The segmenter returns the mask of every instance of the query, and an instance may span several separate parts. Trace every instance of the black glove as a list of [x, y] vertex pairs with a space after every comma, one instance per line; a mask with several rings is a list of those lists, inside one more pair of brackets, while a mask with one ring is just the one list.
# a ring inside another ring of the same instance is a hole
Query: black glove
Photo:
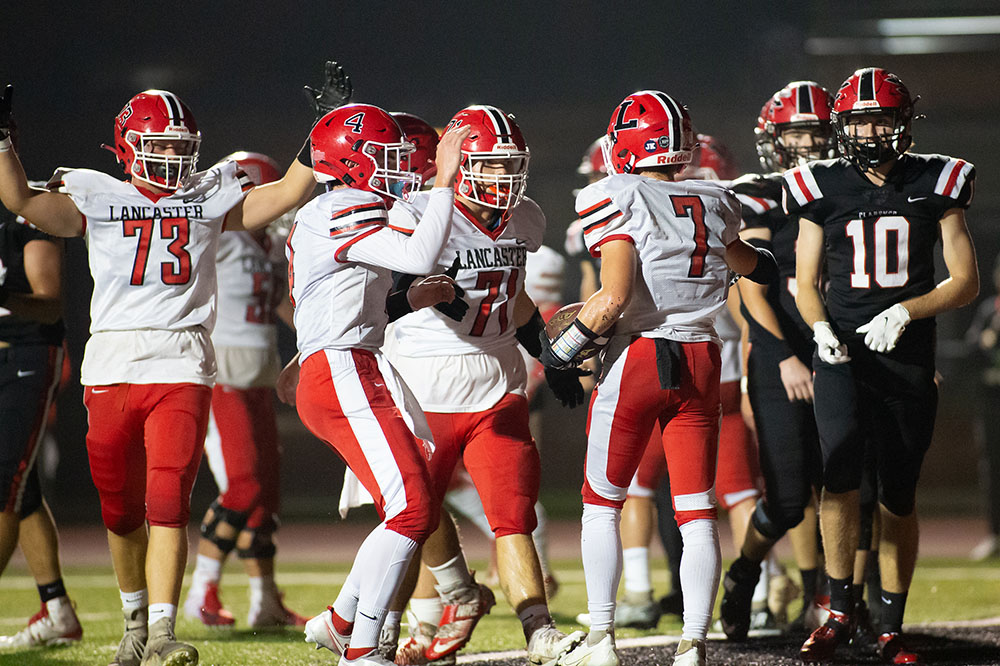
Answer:
[[10, 134], [13, 123], [11, 115], [12, 105], [12, 94], [13, 86], [8, 83], [1, 98], [0, 96], [0, 140], [6, 139]]
[[[456, 283], [454, 285], [455, 295], [455, 299], [447, 303], [438, 303], [433, 307], [446, 316], [456, 321], [462, 321], [470, 306], [465, 300], [461, 298], [465, 293], [464, 289]], [[444, 275], [454, 280], [457, 275], [460, 265], [460, 259], [456, 256], [454, 261]]]
[[304, 86], [304, 90], [314, 111], [317, 120], [330, 111], [349, 102], [353, 92], [353, 88], [350, 77], [336, 61], [327, 61], [325, 65], [325, 80], [322, 88], [318, 90], [308, 85]]
[[[562, 369], [545, 367], [545, 374], [546, 380], [554, 395], [564, 407], [574, 408], [585, 403], [585, 393], [579, 378], [592, 374], [589, 370], [573, 367]], [[542, 353], [543, 358], [548, 347], [544, 347]]]

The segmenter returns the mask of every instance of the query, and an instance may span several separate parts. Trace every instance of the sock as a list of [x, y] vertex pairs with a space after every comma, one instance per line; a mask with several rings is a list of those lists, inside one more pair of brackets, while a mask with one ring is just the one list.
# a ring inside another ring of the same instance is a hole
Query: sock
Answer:
[[539, 629], [550, 624], [552, 620], [546, 604], [537, 604], [527, 607], [518, 613], [518, 619], [521, 621], [525, 637], [529, 641], [532, 634]]
[[123, 609], [126, 613], [137, 609], [146, 608], [148, 605], [148, 593], [146, 589], [133, 592], [129, 592], [119, 591]]
[[882, 607], [879, 628], [880, 633], [892, 632], [899, 633], [901, 630], [908, 592], [898, 593], [889, 592], [883, 589], [881, 593]]
[[383, 626], [386, 627], [393, 627], [398, 629], [401, 624], [402, 611], [388, 611], [385, 618]]
[[439, 623], [443, 612], [443, 604], [439, 595], [432, 598], [411, 598], [409, 604], [410, 610], [418, 622], [430, 624], [436, 627]]
[[450, 590], [451, 589], [467, 588], [473, 585], [473, 581], [463, 554], [460, 549], [458, 554], [450, 560], [440, 565], [428, 568], [433, 575], [439, 588]]
[[169, 618], [169, 625], [172, 629], [174, 627], [177, 610], [177, 606], [169, 603], [154, 603], [149, 605], [148, 624], [151, 627], [155, 622], [165, 618]]
[[581, 538], [581, 550], [585, 576], [589, 610], [591, 621], [591, 630], [610, 630], [613, 625], [616, 594], [622, 572], [622, 552], [619, 527], [621, 510], [616, 508], [585, 503], [583, 508]]
[[812, 604], [817, 592], [818, 569], [814, 568], [810, 569], [804, 569], [800, 570], [800, 574], [802, 583], [803, 603], [806, 607]]
[[52, 582], [47, 584], [37, 586], [42, 604], [56, 598], [67, 596], [67, 594], [63, 580], [61, 577]]
[[759, 566], [760, 574], [752, 596], [752, 601], [755, 608], [762, 606], [766, 609], [768, 595], [770, 575], [770, 571], [768, 566], [766, 558]]
[[852, 600], [852, 577], [848, 577], [843, 579], [836, 579], [830, 576], [829, 580], [830, 588], [831, 610], [839, 613], [848, 614], [852, 611], [853, 607]]
[[623, 549], [623, 567], [625, 591], [626, 597], [631, 595], [635, 598], [651, 596], [652, 590], [649, 562], [649, 550], [646, 546]]
[[278, 593], [273, 574], [259, 577], [248, 577], [249, 590], [250, 596], [250, 605], [255, 608], [260, 606], [263, 602], [264, 596], [270, 594], [278, 597]]
[[[721, 556], [717, 521], [710, 519], [696, 519], [679, 526], [683, 541], [683, 552], [680, 565], [680, 574], [684, 600], [683, 625], [682, 638], [692, 640], [705, 640], [710, 622], [721, 573]], [[759, 572], [759, 563], [755, 568]]]
[[193, 574], [191, 587], [196, 590], [200, 591], [205, 589], [207, 585], [213, 583], [217, 584], [221, 580], [222, 561], [198, 553], [196, 561], [196, 566]]
[[602, 641], [606, 636], [610, 634], [613, 636], [612, 630], [606, 629], [595, 630], [591, 629], [587, 635], [586, 642], [588, 647], [593, 647]]
[[364, 652], [377, 646], [380, 630], [389, 608], [406, 573], [411, 559], [419, 546], [414, 540], [387, 528], [383, 522], [369, 534], [359, 549], [352, 567], [352, 574], [357, 573], [359, 591], [351, 645]]
[[338, 631], [342, 633], [351, 633], [345, 630], [346, 625], [353, 625], [356, 615], [360, 591], [357, 582], [357, 574], [352, 567], [339, 593], [332, 606], [335, 626], [339, 618], [345, 626], [337, 626]]
[[852, 607], [862, 602], [863, 600], [864, 587], [864, 583], [852, 583]]

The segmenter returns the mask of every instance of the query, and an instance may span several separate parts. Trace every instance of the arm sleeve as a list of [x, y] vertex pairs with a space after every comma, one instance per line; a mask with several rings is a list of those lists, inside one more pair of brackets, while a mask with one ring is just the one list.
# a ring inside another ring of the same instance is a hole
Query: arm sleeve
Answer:
[[371, 230], [353, 238], [338, 249], [336, 256], [338, 261], [345, 262], [349, 261], [384, 267], [398, 272], [425, 275], [433, 271], [448, 239], [451, 227], [454, 192], [452, 188], [433, 188], [424, 214], [412, 235], [408, 236], [383, 226]]

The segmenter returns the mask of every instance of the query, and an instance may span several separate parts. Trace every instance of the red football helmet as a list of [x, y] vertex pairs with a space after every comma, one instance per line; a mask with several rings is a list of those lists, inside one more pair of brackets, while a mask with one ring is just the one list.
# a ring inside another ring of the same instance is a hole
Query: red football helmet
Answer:
[[[832, 119], [842, 154], [863, 169], [873, 168], [900, 156], [910, 147], [912, 140], [910, 129], [915, 101], [901, 80], [895, 75], [883, 69], [870, 67], [859, 69], [841, 85], [834, 101]], [[859, 136], [847, 131], [850, 120], [865, 115], [887, 115], [891, 121], [892, 132], [870, 136]]]
[[[488, 207], [503, 210], [511, 209], [521, 201], [525, 192], [530, 154], [520, 129], [512, 116], [493, 106], [474, 105], [460, 111], [449, 121], [448, 128], [467, 126], [473, 128], [462, 144], [462, 160], [455, 188], [459, 195]], [[493, 173], [498, 162], [505, 166], [502, 173]]]
[[768, 172], [778, 171], [780, 168], [776, 161], [774, 139], [766, 130], [766, 119], [770, 113], [770, 109], [774, 102], [774, 94], [765, 103], [761, 109], [758, 116], [757, 123], [754, 129], [755, 141], [757, 151], [760, 162], [763, 168]]
[[663, 92], [645, 89], [627, 96], [616, 108], [612, 115], [606, 135], [602, 140], [602, 147], [608, 171], [612, 173], [631, 173], [640, 168], [688, 164], [691, 160], [695, 142], [687, 109]]
[[403, 112], [393, 112], [392, 115], [403, 130], [406, 140], [414, 145], [414, 150], [409, 159], [410, 170], [420, 175], [422, 179], [422, 184], [425, 184], [436, 175], [437, 170], [435, 162], [436, 150], [439, 139], [437, 131], [429, 124], [421, 118], [415, 115]]
[[330, 111], [317, 122], [310, 135], [311, 153], [314, 175], [318, 182], [340, 181], [350, 187], [378, 193], [389, 206], [394, 199], [405, 199], [410, 192], [420, 187], [420, 175], [409, 171], [409, 156], [414, 150], [413, 144], [407, 142], [400, 126], [389, 113], [376, 106], [364, 104], [349, 104]]
[[[763, 132], [768, 136], [773, 147], [773, 170], [783, 170], [815, 160], [833, 157], [835, 153], [832, 137], [831, 120], [832, 97], [826, 89], [811, 81], [796, 81], [790, 83], [774, 94], [763, 112]], [[807, 130], [812, 136], [812, 147], [787, 145], [782, 132], [793, 129]]]
[[735, 159], [727, 147], [719, 140], [709, 135], [700, 134], [696, 136], [697, 140], [692, 161], [681, 172], [679, 179], [694, 179], [720, 181], [726, 181], [735, 179], [740, 175]]
[[261, 153], [244, 151], [239, 151], [229, 155], [226, 159], [236, 161], [242, 170], [248, 175], [255, 185], [260, 185], [280, 180], [282, 175], [279, 165], [271, 158]]
[[606, 175], [608, 172], [607, 166], [604, 160], [602, 148], [602, 138], [597, 138], [589, 147], [584, 155], [580, 164], [577, 170], [578, 173], [592, 178], [597, 174]]
[[[162, 90], [147, 90], [132, 97], [115, 119], [114, 153], [128, 176], [167, 190], [175, 190], [195, 170], [201, 138], [191, 111], [175, 94]], [[165, 154], [154, 152], [153, 142], [169, 142], [174, 144], [174, 154]]]

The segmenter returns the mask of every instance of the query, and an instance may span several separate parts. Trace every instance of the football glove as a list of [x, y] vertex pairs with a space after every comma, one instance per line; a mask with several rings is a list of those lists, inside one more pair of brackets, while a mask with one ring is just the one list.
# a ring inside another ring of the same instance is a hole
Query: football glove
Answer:
[[349, 102], [353, 92], [353, 88], [350, 77], [336, 61], [326, 61], [325, 66], [325, 80], [322, 88], [318, 90], [308, 85], [304, 86], [304, 90], [314, 111], [317, 120], [330, 111]]
[[[456, 281], [453, 285], [455, 293], [455, 298], [451, 302], [445, 303], [438, 303], [434, 307], [444, 315], [456, 321], [462, 321], [470, 306], [462, 297], [466, 294], [464, 290]], [[460, 259], [456, 256], [454, 261], [444, 275], [454, 280], [457, 275], [460, 265]]]
[[[579, 378], [593, 374], [588, 370], [577, 368], [568, 368], [560, 369], [545, 367], [545, 378], [554, 395], [564, 407], [574, 408], [584, 403], [585, 399], [585, 393]], [[542, 350], [544, 356], [547, 347]]]
[[581, 350], [600, 336], [588, 328], [578, 319], [574, 319], [560, 334], [550, 341], [543, 329], [539, 334], [542, 345], [542, 349], [539, 360], [545, 368], [558, 369], [564, 368], [574, 365], [574, 361]]
[[909, 312], [901, 303], [897, 303], [877, 315], [868, 323], [857, 328], [856, 332], [865, 334], [864, 340], [865, 344], [869, 349], [881, 353], [892, 351], [895, 347], [905, 328], [912, 321]]
[[846, 345], [840, 342], [828, 321], [818, 321], [813, 326], [814, 340], [817, 345], [818, 355], [823, 362], [833, 365], [845, 363], [851, 360], [848, 355]]

